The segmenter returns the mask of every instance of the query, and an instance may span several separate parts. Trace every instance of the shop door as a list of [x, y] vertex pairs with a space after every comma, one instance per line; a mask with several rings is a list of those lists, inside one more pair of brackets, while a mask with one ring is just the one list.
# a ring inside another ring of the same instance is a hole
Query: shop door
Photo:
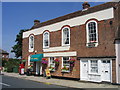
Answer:
[[81, 71], [80, 69], [81, 73], [81, 80], [88, 80], [88, 61], [86, 60], [82, 60], [81, 63]]
[[111, 67], [110, 60], [103, 60], [102, 63], [102, 81], [110, 82], [111, 78]]

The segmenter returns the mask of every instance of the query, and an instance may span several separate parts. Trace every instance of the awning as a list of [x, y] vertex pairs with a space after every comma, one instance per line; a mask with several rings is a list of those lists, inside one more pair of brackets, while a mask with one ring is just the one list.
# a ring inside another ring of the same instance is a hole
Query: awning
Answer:
[[34, 54], [36, 55], [31, 55], [30, 60], [32, 62], [41, 61], [43, 57], [43, 54]]

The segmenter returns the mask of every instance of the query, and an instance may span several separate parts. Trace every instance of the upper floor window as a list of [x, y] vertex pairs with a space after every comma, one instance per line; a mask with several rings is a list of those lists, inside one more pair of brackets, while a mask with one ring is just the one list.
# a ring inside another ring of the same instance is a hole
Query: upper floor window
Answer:
[[87, 46], [89, 46], [96, 47], [98, 44], [98, 31], [97, 22], [94, 20], [89, 21], [86, 25], [87, 35]]
[[45, 31], [47, 32], [44, 32], [43, 37], [43, 48], [49, 47], [49, 42], [50, 44], [49, 39], [49, 32]]
[[62, 30], [62, 43], [63, 47], [65, 45], [70, 45], [70, 28], [68, 27], [64, 27]]
[[34, 48], [34, 36], [32, 34], [29, 38], [29, 50], [33, 50]]

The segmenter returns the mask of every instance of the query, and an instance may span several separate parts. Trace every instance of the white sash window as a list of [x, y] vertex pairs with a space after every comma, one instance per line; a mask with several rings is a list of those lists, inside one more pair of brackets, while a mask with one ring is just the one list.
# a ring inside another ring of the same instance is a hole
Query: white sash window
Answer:
[[43, 37], [43, 48], [45, 48], [49, 47], [49, 42], [50, 44], [49, 39], [49, 32], [44, 32]]
[[34, 36], [32, 34], [29, 38], [29, 50], [30, 52], [34, 51]]
[[70, 45], [70, 28], [68, 27], [64, 27], [62, 30], [62, 43], [63, 47], [65, 45]]

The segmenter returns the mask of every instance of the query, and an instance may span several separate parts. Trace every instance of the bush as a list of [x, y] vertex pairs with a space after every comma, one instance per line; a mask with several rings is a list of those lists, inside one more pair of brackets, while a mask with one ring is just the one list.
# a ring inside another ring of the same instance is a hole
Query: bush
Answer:
[[4, 68], [7, 62], [7, 60], [2, 60], [2, 65]]
[[20, 61], [19, 59], [9, 59], [5, 65], [6, 71], [9, 72], [13, 72], [13, 70], [15, 67], [19, 67]]

